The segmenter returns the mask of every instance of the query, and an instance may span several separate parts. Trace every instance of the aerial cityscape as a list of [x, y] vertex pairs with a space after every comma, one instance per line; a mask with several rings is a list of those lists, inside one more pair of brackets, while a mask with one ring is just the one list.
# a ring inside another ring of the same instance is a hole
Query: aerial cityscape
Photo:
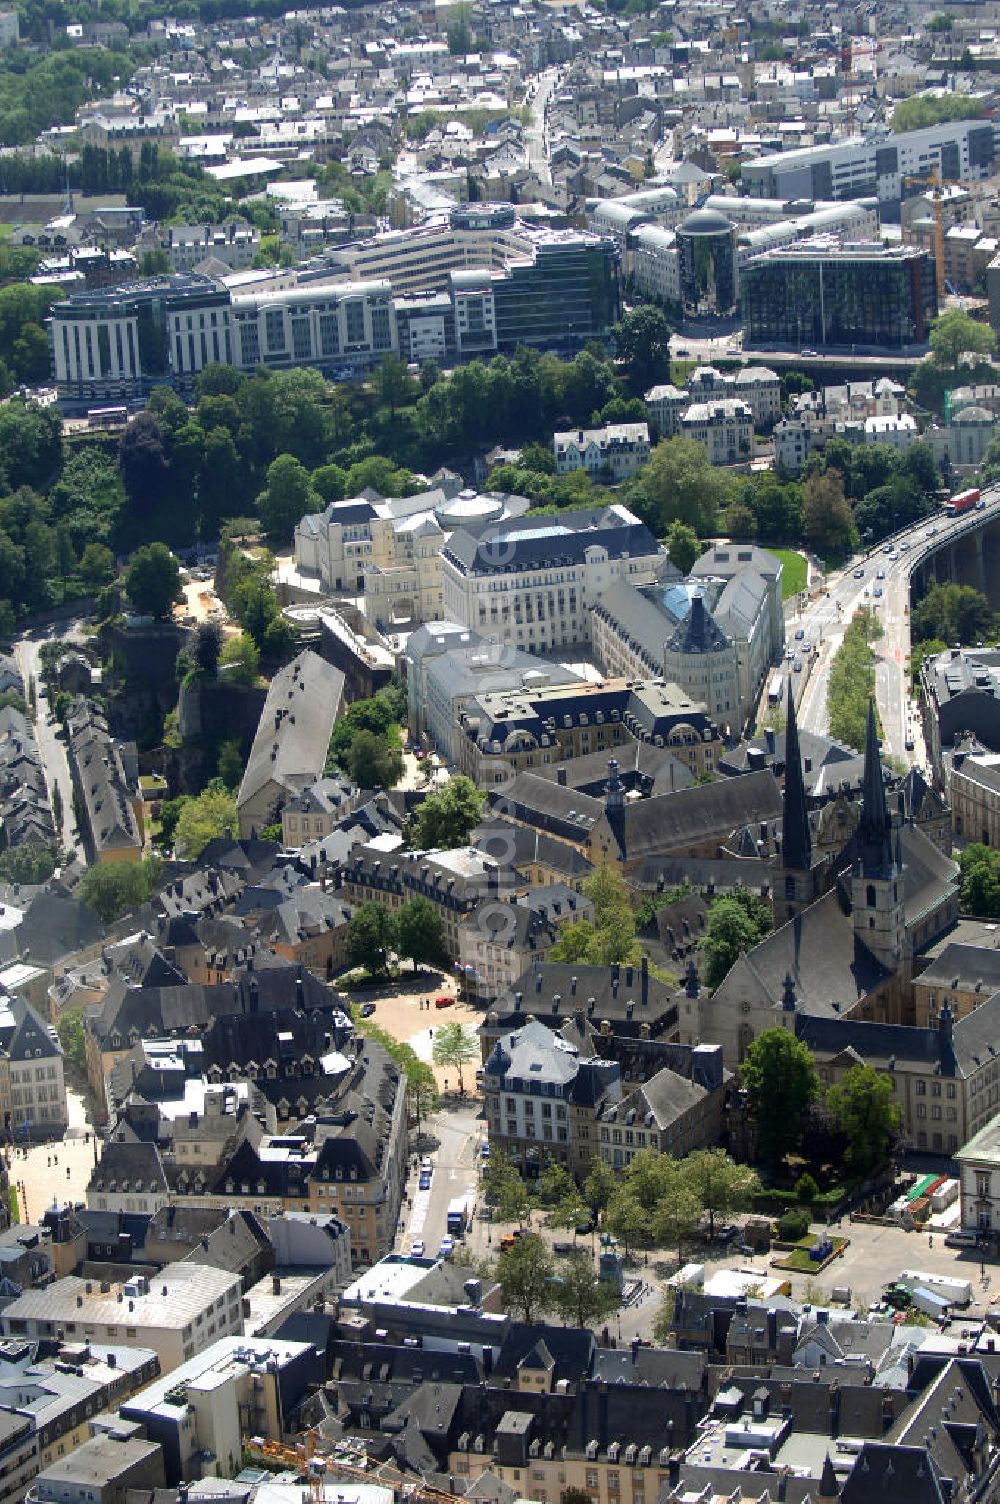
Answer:
[[0, 0], [0, 446], [0, 1504], [1000, 1504], [1000, 2], [673, 0], [348, 0], [287, 10], [270, 0]]

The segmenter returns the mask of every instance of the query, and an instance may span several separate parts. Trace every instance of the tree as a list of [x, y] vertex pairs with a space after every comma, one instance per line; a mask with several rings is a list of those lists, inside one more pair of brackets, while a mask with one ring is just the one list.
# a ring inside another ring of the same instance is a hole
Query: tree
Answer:
[[696, 1196], [701, 1206], [709, 1214], [709, 1235], [714, 1238], [716, 1216], [725, 1218], [748, 1207], [760, 1187], [757, 1175], [750, 1167], [736, 1162], [720, 1148], [697, 1151], [689, 1155], [682, 1163], [682, 1173], [687, 1184]]
[[97, 588], [109, 583], [115, 576], [115, 564], [113, 552], [106, 545], [96, 542], [89, 542], [85, 546], [79, 565], [79, 571], [85, 583], [92, 587]]
[[943, 313], [933, 321], [930, 330], [930, 344], [934, 363], [949, 371], [956, 371], [962, 363], [962, 357], [967, 354], [989, 357], [993, 355], [997, 346], [996, 336], [989, 326], [976, 320], [963, 310], [955, 308]]
[[477, 1057], [479, 1050], [476, 1037], [457, 1021], [443, 1025], [436, 1029], [433, 1042], [433, 1058], [436, 1065], [457, 1070], [459, 1095], [464, 1095], [463, 1067]]
[[536, 1234], [525, 1233], [499, 1255], [496, 1262], [495, 1274], [500, 1285], [502, 1302], [505, 1309], [518, 1313], [523, 1321], [530, 1325], [536, 1316], [551, 1305], [553, 1296], [552, 1280], [554, 1272], [553, 1260], [542, 1238]]
[[53, 783], [51, 800], [54, 824], [57, 835], [61, 834], [64, 822], [64, 809], [62, 793], [58, 783]]
[[217, 761], [217, 772], [219, 778], [227, 789], [238, 790], [243, 776], [244, 762], [238, 739], [229, 738], [220, 744]]
[[439, 910], [427, 899], [419, 895], [404, 903], [396, 914], [397, 939], [396, 946], [400, 956], [410, 958], [415, 972], [421, 965], [440, 965], [447, 960], [443, 922]]
[[1000, 851], [979, 843], [972, 843], [961, 852], [959, 860], [961, 877], [960, 898], [962, 911], [981, 917], [992, 918], [1000, 917]]
[[670, 560], [680, 571], [683, 575], [687, 576], [702, 551], [695, 530], [683, 522], [676, 520], [668, 528], [664, 541], [667, 548]]
[[613, 1236], [623, 1243], [626, 1256], [636, 1241], [649, 1236], [651, 1224], [649, 1217], [635, 1194], [620, 1185], [609, 1202], [603, 1224]]
[[391, 913], [381, 905], [371, 900], [358, 906], [351, 919], [349, 929], [349, 948], [352, 965], [362, 967], [372, 975], [388, 973], [389, 954], [395, 943], [395, 927]]
[[654, 1214], [652, 1226], [653, 1235], [657, 1243], [665, 1247], [676, 1249], [680, 1262], [682, 1245], [692, 1236], [699, 1223], [702, 1211], [702, 1205], [695, 1191], [686, 1179], [682, 1167], [674, 1162], [665, 1192]]
[[0, 882], [21, 885], [32, 885], [45, 883], [52, 875], [57, 865], [57, 850], [50, 845], [34, 842], [24, 842], [0, 851]]
[[81, 1005], [64, 1010], [58, 1019], [57, 1032], [63, 1052], [65, 1062], [80, 1081], [86, 1080], [87, 1071], [86, 1044], [84, 1025], [84, 1009]]
[[469, 11], [467, 6], [461, 5], [456, 7], [447, 29], [447, 41], [449, 53], [454, 56], [466, 56], [472, 49], [472, 36], [469, 24]]
[[554, 1308], [564, 1321], [583, 1328], [607, 1317], [617, 1306], [619, 1301], [610, 1284], [599, 1279], [592, 1254], [580, 1248], [557, 1262], [554, 1280], [553, 1297]]
[[287, 540], [304, 514], [318, 510], [319, 501], [311, 489], [309, 473], [301, 462], [290, 454], [281, 454], [268, 466], [266, 487], [257, 499], [257, 507], [264, 527], [271, 536], [280, 540]]
[[417, 849], [450, 849], [466, 844], [471, 831], [477, 825], [486, 802], [486, 795], [466, 776], [460, 774], [450, 779], [439, 792], [427, 796], [414, 815], [411, 838], [413, 846]]
[[522, 1226], [529, 1217], [533, 1204], [531, 1195], [516, 1167], [502, 1152], [493, 1151], [482, 1170], [482, 1189], [487, 1202], [495, 1207], [497, 1220], [504, 1222], [516, 1222]]
[[595, 1222], [601, 1212], [607, 1208], [618, 1185], [618, 1178], [608, 1163], [600, 1157], [595, 1157], [583, 1185], [583, 1195]]
[[260, 655], [258, 647], [251, 636], [244, 632], [225, 641], [219, 652], [218, 665], [220, 676], [228, 682], [248, 686], [256, 684], [258, 678]]
[[838, 471], [827, 468], [824, 472], [816, 471], [807, 478], [803, 488], [803, 514], [806, 536], [813, 548], [824, 558], [840, 557], [850, 552], [857, 546], [858, 536], [853, 514], [845, 495], [843, 478]]
[[809, 1049], [788, 1030], [778, 1027], [763, 1031], [751, 1045], [742, 1066], [743, 1079], [756, 1125], [758, 1148], [771, 1164], [778, 1164], [801, 1140], [810, 1106], [819, 1093], [819, 1082], [813, 1057]]
[[140, 547], [133, 556], [125, 577], [125, 590], [137, 612], [161, 619], [169, 617], [172, 605], [184, 598], [181, 588], [178, 560], [164, 544], [156, 542]]
[[950, 583], [934, 584], [912, 610], [911, 627], [914, 640], [939, 639], [951, 645], [965, 645], [974, 644], [992, 636], [996, 628], [996, 618], [985, 595], [971, 587]]
[[771, 916], [767, 905], [745, 889], [737, 889], [732, 894], [715, 899], [710, 906], [706, 933], [699, 943], [705, 960], [705, 981], [713, 990], [720, 985], [739, 956], [754, 947], [771, 928]]
[[870, 1066], [858, 1064], [850, 1068], [840, 1081], [830, 1086], [826, 1094], [826, 1103], [837, 1125], [848, 1139], [847, 1158], [853, 1170], [862, 1176], [885, 1162], [901, 1126], [902, 1114], [899, 1104], [893, 1100], [892, 1083], [889, 1077]]
[[668, 376], [670, 365], [670, 328], [662, 311], [649, 303], [626, 313], [613, 332], [617, 354], [623, 365], [630, 390], [640, 398], [649, 387]]
[[203, 792], [185, 803], [177, 820], [174, 835], [175, 852], [180, 859], [195, 860], [212, 840], [227, 834], [236, 835], [238, 830], [238, 820], [235, 797], [219, 780], [213, 780]]
[[191, 652], [197, 671], [208, 678], [215, 677], [222, 647], [222, 635], [220, 626], [215, 621], [206, 621], [199, 624], [195, 632]]
[[162, 864], [157, 857], [148, 857], [141, 861], [128, 861], [95, 865], [86, 871], [77, 891], [78, 898], [97, 915], [102, 922], [109, 924], [147, 901], [159, 880]]
[[373, 378], [374, 388], [379, 401], [394, 416], [397, 408], [405, 403], [410, 396], [411, 383], [405, 362], [395, 355], [386, 354], [376, 369]]
[[411, 1048], [403, 1060], [403, 1069], [406, 1080], [408, 1097], [413, 1106], [419, 1136], [422, 1121], [433, 1111], [437, 1101], [437, 1085], [433, 1070], [429, 1064], [420, 1059]]
[[649, 461], [633, 483], [630, 496], [652, 531], [662, 537], [673, 521], [683, 522], [699, 536], [711, 535], [717, 530], [719, 515], [733, 495], [734, 484], [726, 472], [711, 465], [706, 447], [689, 437], [674, 437], [660, 442], [653, 450]]
[[359, 730], [354, 735], [346, 758], [349, 775], [356, 786], [363, 789], [392, 788], [399, 780], [403, 771], [403, 760], [401, 750], [370, 730]]

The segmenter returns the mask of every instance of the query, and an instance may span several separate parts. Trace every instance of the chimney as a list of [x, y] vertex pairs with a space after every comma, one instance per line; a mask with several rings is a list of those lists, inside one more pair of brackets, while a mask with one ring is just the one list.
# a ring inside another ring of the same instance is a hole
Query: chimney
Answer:
[[566, 787], [568, 782], [566, 766], [561, 766], [557, 768], [557, 784], [562, 787]]

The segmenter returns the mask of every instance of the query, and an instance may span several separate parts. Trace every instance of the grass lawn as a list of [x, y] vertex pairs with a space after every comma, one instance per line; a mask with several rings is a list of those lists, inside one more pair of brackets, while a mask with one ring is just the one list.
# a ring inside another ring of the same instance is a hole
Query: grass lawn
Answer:
[[817, 1273], [825, 1269], [845, 1246], [849, 1240], [842, 1237], [832, 1237], [833, 1250], [827, 1259], [821, 1262], [813, 1261], [810, 1257], [809, 1250], [817, 1240], [817, 1235], [805, 1238], [782, 1259], [775, 1261], [774, 1267], [788, 1271], [803, 1273]]
[[807, 562], [805, 556], [797, 551], [767, 546], [767, 550], [781, 560], [783, 567], [782, 581], [783, 599], [787, 600], [791, 596], [805, 589], [807, 584]]

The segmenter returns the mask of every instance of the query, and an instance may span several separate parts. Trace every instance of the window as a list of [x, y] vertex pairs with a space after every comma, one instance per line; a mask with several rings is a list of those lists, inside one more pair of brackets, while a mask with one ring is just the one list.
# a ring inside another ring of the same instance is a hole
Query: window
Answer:
[[286, 342], [283, 309], [272, 309], [265, 312], [265, 329], [268, 352], [272, 354], [286, 352]]

